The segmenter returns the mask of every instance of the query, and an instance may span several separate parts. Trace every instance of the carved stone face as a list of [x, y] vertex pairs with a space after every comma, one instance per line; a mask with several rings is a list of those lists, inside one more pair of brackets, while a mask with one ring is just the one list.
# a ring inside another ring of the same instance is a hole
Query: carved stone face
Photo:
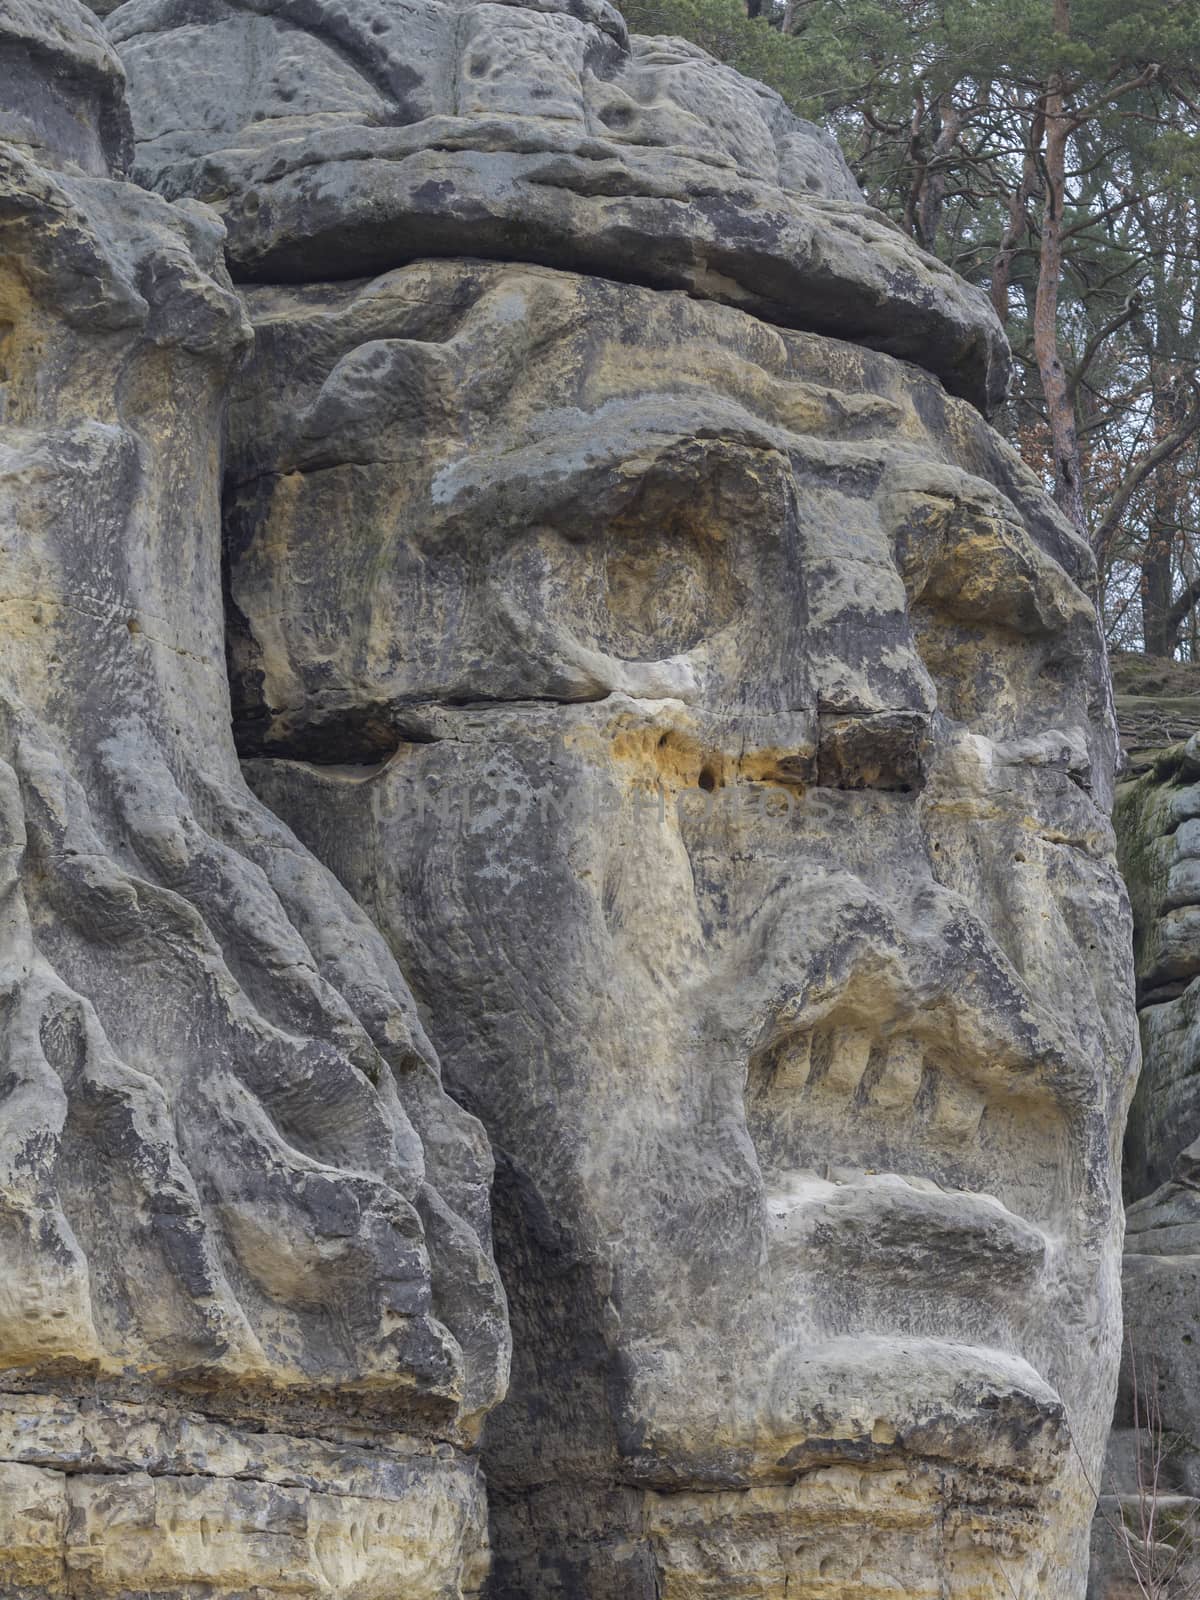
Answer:
[[542, 269], [445, 262], [413, 266], [364, 284], [252, 291], [257, 353], [234, 406], [227, 500], [235, 687], [252, 780], [384, 928], [416, 993], [453, 1090], [488, 1126], [501, 1168], [495, 1210], [517, 1347], [513, 1393], [492, 1424], [487, 1458], [502, 1592], [535, 1595], [876, 1596], [1074, 1593], [1091, 1505], [1077, 1463], [1094, 1468], [1109, 1410], [1116, 1336], [1114, 1134], [1136, 1049], [1127, 995], [1127, 919], [1106, 819], [1112, 773], [1106, 690], [1084, 554], [1030, 475], [970, 409], [910, 366], [827, 338], [779, 331], [726, 307]]

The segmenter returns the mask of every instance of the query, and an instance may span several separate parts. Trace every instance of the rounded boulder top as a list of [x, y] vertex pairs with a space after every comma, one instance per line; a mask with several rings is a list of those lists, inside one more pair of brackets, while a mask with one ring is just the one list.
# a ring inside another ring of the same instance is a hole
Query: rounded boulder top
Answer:
[[867, 205], [831, 136], [793, 115], [779, 96], [680, 39], [631, 36], [609, 0], [538, 0], [524, 4], [442, 0], [126, 0], [107, 23], [128, 72], [138, 180], [171, 198], [190, 195], [215, 205], [228, 225], [230, 267], [242, 280], [298, 282], [371, 275], [422, 257], [466, 255], [531, 262], [691, 293], [737, 306], [769, 321], [850, 340], [913, 361], [986, 412], [1004, 396], [1011, 364], [1004, 336], [988, 300]]

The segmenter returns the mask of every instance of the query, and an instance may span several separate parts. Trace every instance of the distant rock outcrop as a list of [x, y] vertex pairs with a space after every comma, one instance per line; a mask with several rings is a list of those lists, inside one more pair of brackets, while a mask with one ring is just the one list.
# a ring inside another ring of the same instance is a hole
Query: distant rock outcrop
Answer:
[[1120, 859], [1132, 901], [1143, 1070], [1131, 1111], [1125, 1145], [1125, 1185], [1128, 1207], [1123, 1274], [1126, 1342], [1114, 1429], [1110, 1443], [1091, 1600], [1125, 1600], [1131, 1589], [1130, 1561], [1113, 1529], [1121, 1515], [1136, 1529], [1153, 1498], [1163, 1546], [1141, 1557], [1162, 1567], [1176, 1549], [1186, 1557], [1180, 1584], [1200, 1582], [1200, 1293], [1200, 982], [1200, 805], [1200, 668], [1193, 664], [1129, 655], [1114, 658], [1115, 702], [1130, 766], [1117, 791], [1115, 813]]
[[1184, 742], [1200, 729], [1200, 665], [1126, 652], [1116, 652], [1111, 659], [1116, 713], [1125, 763], [1124, 776], [1130, 780], [1153, 765], [1167, 746]]

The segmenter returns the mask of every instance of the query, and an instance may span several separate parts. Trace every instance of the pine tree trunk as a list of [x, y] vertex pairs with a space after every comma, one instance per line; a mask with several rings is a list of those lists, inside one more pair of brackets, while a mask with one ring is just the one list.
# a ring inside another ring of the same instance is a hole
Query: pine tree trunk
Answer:
[[[1056, 72], [1049, 79], [1045, 99], [1045, 169], [1046, 191], [1034, 319], [1034, 348], [1047, 411], [1053, 452], [1055, 501], [1084, 536], [1087, 531], [1080, 450], [1073, 399], [1059, 350], [1057, 323], [1058, 298], [1063, 268], [1063, 220], [1067, 152], [1072, 126], [1063, 76]], [[1071, 24], [1071, 0], [1054, 0], [1055, 33], [1067, 38]]]
[[1168, 657], [1173, 656], [1177, 640], [1169, 616], [1172, 600], [1172, 566], [1169, 542], [1160, 536], [1151, 540], [1141, 565], [1141, 607], [1144, 648], [1147, 654]]

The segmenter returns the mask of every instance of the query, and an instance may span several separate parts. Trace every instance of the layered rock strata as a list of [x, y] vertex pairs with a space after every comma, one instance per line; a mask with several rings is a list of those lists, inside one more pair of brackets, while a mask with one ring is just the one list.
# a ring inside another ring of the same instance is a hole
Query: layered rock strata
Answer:
[[422, 256], [486, 256], [596, 271], [620, 280], [674, 287], [740, 306], [778, 322], [840, 335], [927, 364], [954, 390], [987, 405], [1003, 396], [1009, 368], [1008, 350], [988, 300], [866, 207], [832, 139], [791, 115], [778, 97], [678, 39], [631, 39], [610, 0], [540, 0], [533, 5], [451, 0], [130, 0], [110, 24], [132, 82], [139, 178], [170, 196], [193, 195], [216, 205], [229, 228], [228, 252], [237, 276], [251, 280], [301, 282], [378, 272]]
[[[207, 227], [196, 198], [219, 209], [254, 334], [254, 354], [233, 381], [224, 482], [228, 645], [238, 737], [256, 795], [238, 834], [206, 799], [197, 827], [263, 868], [304, 862], [300, 903], [273, 889], [341, 1010], [335, 1027], [294, 977], [302, 962], [225, 933], [233, 892], [208, 858], [170, 883], [231, 953], [224, 989], [362, 1069], [358, 1119], [343, 1115], [336, 1065], [232, 1072], [292, 1145], [322, 1162], [424, 1206], [426, 1295], [359, 1245], [294, 1247], [289, 1210], [230, 1206], [186, 1066], [170, 1079], [182, 1163], [196, 1171], [250, 1327], [276, 1365], [232, 1397], [222, 1374], [175, 1365], [158, 1388], [114, 1391], [121, 1405], [173, 1404], [202, 1380], [229, 1477], [294, 1487], [284, 1450], [260, 1471], [245, 1421], [314, 1452], [313, 1434], [344, 1454], [306, 1458], [309, 1505], [377, 1494], [369, 1463], [404, 1466], [392, 1503], [429, 1537], [346, 1521], [367, 1568], [319, 1569], [333, 1594], [452, 1593], [478, 1580], [477, 1499], [428, 1498], [472, 1464], [463, 1449], [503, 1378], [503, 1335], [483, 1235], [486, 1156], [436, 1087], [432, 1055], [496, 1144], [495, 1234], [516, 1336], [513, 1390], [485, 1429], [496, 1600], [1078, 1597], [1118, 1348], [1119, 1134], [1136, 1053], [1125, 906], [1108, 821], [1116, 746], [1088, 552], [977, 412], [1002, 392], [1008, 355], [987, 302], [864, 207], [834, 146], [770, 95], [678, 41], [632, 39], [605, 0], [517, 5], [380, 0], [129, 0], [109, 22], [132, 80], [136, 174]], [[225, 733], [150, 720], [189, 806], [214, 767], [235, 785]], [[170, 479], [179, 517], [214, 504], [216, 435], [189, 393], [189, 448], [208, 454]], [[147, 854], [166, 806], [147, 759], [119, 848]], [[211, 1598], [211, 1516], [157, 1592]], [[191, 657], [216, 589], [211, 558], [199, 606], [177, 580], [161, 607]], [[385, 1348], [327, 1315], [378, 1293], [387, 1311]], [[142, 1447], [156, 1484], [194, 1439], [154, 1434]], [[343, 883], [336, 892], [275, 816], [284, 818]], [[330, 1257], [347, 1269], [309, 1314]], [[283, 1589], [244, 1560], [243, 1588]], [[256, 905], [235, 930], [277, 927]]]
[[131, 146], [120, 63], [77, 0], [17, 0], [0, 15], [0, 616], [0, 1041], [0, 1588], [9, 1600], [302, 1595], [444, 1599], [477, 1591], [486, 1563], [485, 1503], [473, 1442], [506, 1377], [507, 1333], [503, 1296], [490, 1255], [490, 1154], [480, 1126], [443, 1093], [436, 1058], [390, 951], [346, 892], [244, 785], [231, 737], [220, 572], [220, 447], [225, 386], [251, 335], [222, 261], [223, 226], [201, 205], [168, 203], [124, 180]]

